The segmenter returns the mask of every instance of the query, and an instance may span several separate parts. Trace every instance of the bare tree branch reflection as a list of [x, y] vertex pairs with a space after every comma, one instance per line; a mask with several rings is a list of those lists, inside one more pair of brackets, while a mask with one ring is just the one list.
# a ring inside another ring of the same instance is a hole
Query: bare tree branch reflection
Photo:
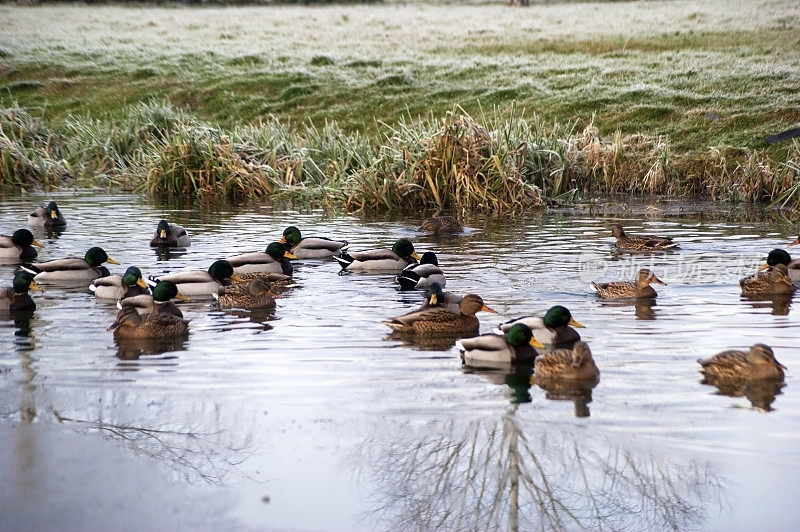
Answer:
[[522, 430], [516, 417], [518, 405], [514, 403], [500, 421], [476, 421], [464, 424], [453, 421], [426, 425], [419, 438], [400, 437], [387, 442], [384, 435], [365, 441], [353, 456], [358, 472], [378, 487], [373, 497], [374, 510], [364, 518], [380, 528], [425, 530], [429, 529], [466, 530], [506, 528], [513, 530], [548, 529], [565, 530], [583, 528], [614, 529], [681, 529], [702, 526], [712, 502], [717, 507], [726, 505], [723, 481], [708, 463], [687, 459], [670, 459], [621, 447], [606, 439], [587, 441], [566, 431], [540, 431], [533, 427]]

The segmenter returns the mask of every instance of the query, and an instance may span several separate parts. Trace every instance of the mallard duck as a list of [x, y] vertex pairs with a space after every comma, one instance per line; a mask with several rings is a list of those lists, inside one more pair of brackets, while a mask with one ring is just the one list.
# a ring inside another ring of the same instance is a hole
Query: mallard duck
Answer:
[[360, 252], [343, 253], [338, 257], [334, 257], [339, 263], [343, 270], [363, 272], [392, 272], [399, 273], [407, 266], [419, 260], [420, 256], [415, 252], [413, 244], [409, 240], [401, 239], [395, 242], [391, 249], [377, 249]]
[[668, 249], [676, 247], [678, 244], [674, 242], [671, 237], [664, 237], [648, 235], [643, 235], [639, 237], [629, 237], [625, 232], [623, 228], [619, 223], [612, 226], [612, 234], [616, 239], [616, 245], [618, 248], [636, 251], [652, 251]]
[[335, 256], [339, 256], [347, 247], [349, 243], [345, 240], [339, 241], [323, 237], [307, 237], [303, 238], [299, 229], [293, 225], [285, 229], [279, 243], [283, 244], [286, 250], [298, 259], [326, 259]]
[[171, 300], [176, 299], [183, 301], [189, 301], [189, 298], [180, 293], [176, 285], [170, 281], [160, 281], [153, 287], [152, 294], [143, 294], [122, 299], [117, 302], [117, 307], [121, 309], [128, 307], [136, 309], [139, 314], [156, 314], [160, 313], [169, 314], [182, 318], [183, 314], [180, 310]]
[[36, 309], [36, 304], [28, 293], [29, 290], [40, 291], [40, 287], [34, 282], [33, 275], [28, 272], [20, 271], [15, 276], [13, 280], [12, 287], [0, 289], [0, 310], [22, 311], [21, 310], [31, 311]]
[[33, 263], [29, 265], [23, 265], [22, 268], [34, 274], [37, 281], [44, 282], [74, 281], [91, 280], [110, 275], [109, 270], [102, 263], [120, 264], [108, 256], [101, 247], [92, 247], [86, 253], [84, 258], [74, 257], [68, 257], [40, 263]]
[[525, 316], [505, 322], [499, 326], [500, 332], [506, 332], [515, 324], [522, 323], [529, 327], [537, 341], [546, 344], [556, 345], [563, 344], [571, 344], [580, 340], [580, 334], [573, 327], [583, 328], [585, 326], [574, 320], [568, 308], [558, 305], [550, 308], [543, 317]]
[[420, 311], [436, 307], [445, 308], [451, 312], [458, 313], [460, 301], [464, 298], [461, 295], [450, 292], [444, 292], [441, 285], [435, 282], [430, 285], [426, 291], [425, 302], [415, 311]]
[[285, 275], [292, 275], [293, 269], [291, 262], [287, 259], [295, 259], [296, 257], [287, 251], [281, 243], [275, 242], [268, 245], [265, 252], [251, 252], [231, 257], [227, 259], [233, 267], [236, 274], [249, 273], [281, 273]]
[[217, 293], [213, 294], [218, 301], [220, 308], [266, 309], [270, 309], [276, 306], [275, 298], [280, 297], [271, 292], [271, 283], [264, 278], [258, 278], [247, 284], [242, 283], [220, 288]]
[[237, 280], [233, 284], [246, 284], [257, 279], [262, 279], [269, 282], [274, 286], [284, 286], [294, 281], [291, 276], [282, 273], [272, 272], [253, 272], [249, 273], [237, 274]]
[[422, 254], [419, 264], [411, 264], [403, 269], [396, 279], [402, 289], [406, 290], [411, 289], [428, 287], [433, 283], [437, 283], [442, 287], [446, 286], [446, 280], [444, 275], [438, 264], [438, 260], [435, 253], [429, 251]]
[[89, 287], [97, 298], [110, 299], [116, 300], [150, 293], [149, 289], [142, 277], [141, 271], [138, 267], [132, 266], [125, 271], [124, 275], [112, 275], [95, 279]]
[[537, 357], [534, 367], [534, 371], [537, 381], [559, 380], [592, 382], [598, 380], [600, 372], [593, 359], [592, 354], [586, 342], [580, 341], [571, 349], [557, 349]]
[[0, 258], [28, 262], [35, 260], [38, 255], [37, 250], [32, 246], [41, 247], [45, 247], [35, 240], [32, 233], [26, 229], [19, 229], [10, 236], [4, 235], [0, 235]]
[[666, 286], [666, 284], [658, 278], [648, 269], [641, 269], [638, 273], [636, 281], [613, 282], [607, 283], [591, 283], [592, 288], [602, 299], [643, 298], [653, 298], [657, 297], [657, 293], [649, 284], [654, 283]]
[[56, 227], [66, 227], [66, 222], [61, 214], [56, 202], [50, 201], [45, 208], [40, 207], [34, 210], [28, 217], [28, 223], [33, 226]]
[[707, 379], [730, 380], [783, 380], [785, 367], [777, 361], [771, 348], [764, 344], [759, 343], [750, 347], [748, 351], [734, 350], [724, 351], [704, 360], [698, 358], [698, 362], [701, 366], [700, 371]]
[[165, 313], [147, 314], [140, 315], [135, 308], [125, 307], [120, 310], [114, 323], [107, 328], [114, 331], [114, 337], [120, 339], [145, 339], [185, 337], [189, 330], [187, 321], [174, 315]]
[[186, 296], [212, 296], [222, 286], [230, 285], [232, 281], [236, 281], [240, 278], [234, 273], [234, 269], [230, 262], [226, 260], [217, 260], [209, 267], [207, 271], [199, 270], [193, 270], [171, 273], [154, 278], [150, 277], [154, 281], [169, 281], [175, 284], [179, 292]]
[[191, 245], [191, 240], [186, 230], [181, 226], [174, 224], [170, 225], [166, 220], [161, 220], [158, 224], [156, 231], [150, 242], [150, 247], [187, 247]]
[[788, 271], [788, 275], [791, 280], [795, 282], [800, 282], [800, 259], [793, 260], [789, 254], [785, 250], [779, 249], [773, 249], [768, 255], [764, 264], [759, 271], [761, 271], [775, 266], [778, 264], [782, 264], [786, 266]]
[[503, 363], [515, 363], [532, 362], [538, 355], [536, 349], [545, 347], [534, 338], [531, 329], [522, 322], [511, 327], [503, 334], [496, 334], [492, 333], [459, 340], [456, 345], [463, 362], [473, 365], [484, 363], [498, 364]]
[[785, 264], [778, 264], [765, 272], [759, 272], [751, 276], [741, 279], [739, 283], [743, 296], [760, 296], [791, 295], [798, 289], [788, 276], [789, 272]]
[[424, 220], [418, 231], [423, 231], [434, 234], [453, 233], [459, 233], [463, 231], [463, 228], [460, 222], [455, 217], [449, 216], [437, 216]]
[[395, 318], [389, 319], [382, 322], [396, 332], [409, 333], [458, 333], [474, 331], [479, 328], [479, 321], [475, 314], [480, 311], [495, 313], [497, 312], [486, 306], [480, 296], [473, 294], [467, 294], [461, 300], [458, 313], [451, 312], [445, 308], [435, 307], [420, 311], [413, 311]]

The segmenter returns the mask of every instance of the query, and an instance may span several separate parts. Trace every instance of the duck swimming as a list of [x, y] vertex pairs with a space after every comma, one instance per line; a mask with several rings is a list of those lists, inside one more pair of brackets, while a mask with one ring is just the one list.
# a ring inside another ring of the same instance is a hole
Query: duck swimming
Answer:
[[549, 380], [594, 382], [598, 380], [600, 372], [593, 359], [591, 351], [586, 342], [578, 341], [572, 349], [557, 349], [537, 357], [534, 367], [536, 382]]
[[512, 326], [502, 334], [486, 334], [471, 338], [461, 339], [455, 343], [463, 362], [472, 365], [476, 365], [489, 363], [493, 364], [533, 362], [538, 356], [537, 348], [544, 348], [542, 344], [535, 339], [530, 328], [522, 322]]
[[358, 272], [388, 273], [392, 272], [399, 273], [408, 265], [416, 262], [420, 257], [415, 251], [412, 243], [404, 238], [395, 242], [391, 249], [376, 249], [360, 252], [342, 253], [340, 257], [334, 257], [339, 263], [343, 270]]
[[445, 308], [435, 307], [420, 311], [413, 311], [382, 322], [394, 331], [404, 333], [458, 333], [476, 331], [479, 327], [479, 321], [475, 314], [480, 311], [495, 313], [497, 312], [486, 306], [481, 297], [475, 294], [467, 294], [460, 300], [458, 313], [451, 312]]
[[448, 216], [439, 216], [424, 220], [418, 231], [423, 231], [434, 234], [459, 233], [463, 231], [463, 227], [456, 217]]
[[156, 278], [150, 278], [156, 281], [169, 281], [175, 284], [179, 292], [185, 296], [212, 296], [222, 286], [230, 285], [232, 281], [240, 280], [234, 272], [234, 268], [228, 260], [216, 260], [206, 271], [200, 270], [192, 270], [172, 273], [160, 276]]
[[615, 282], [605, 283], [591, 283], [592, 288], [602, 299], [643, 298], [653, 298], [657, 297], [657, 293], [649, 284], [654, 283], [666, 286], [666, 284], [655, 276], [649, 269], [642, 269], [638, 272], [636, 281]]
[[775, 266], [778, 264], [782, 264], [787, 267], [789, 278], [794, 282], [800, 282], [800, 259], [792, 259], [790, 255], [785, 250], [779, 249], [773, 249], [769, 253], [763, 266], [758, 270], [761, 271]]
[[176, 299], [183, 301], [189, 301], [189, 298], [180, 293], [176, 285], [170, 281], [160, 281], [153, 287], [152, 294], [143, 294], [122, 299], [117, 302], [117, 306], [120, 310], [127, 307], [133, 308], [140, 314], [153, 314], [162, 313], [171, 314], [178, 317], [184, 317], [179, 308], [171, 300]]
[[751, 297], [783, 295], [792, 295], [797, 289], [796, 285], [789, 279], [789, 272], [785, 264], [777, 264], [768, 271], [763, 272], [759, 272], [751, 276], [741, 279], [739, 283], [741, 289], [742, 295]]
[[40, 287], [34, 281], [33, 275], [25, 271], [20, 271], [15, 276], [12, 283], [12, 287], [0, 289], [0, 310], [21, 311], [32, 311], [36, 309], [36, 304], [28, 293], [29, 290], [40, 291]]
[[402, 289], [408, 290], [418, 288], [424, 288], [429, 286], [433, 283], [437, 283], [442, 287], [446, 287], [446, 280], [444, 275], [438, 264], [438, 260], [435, 253], [429, 251], [422, 254], [419, 264], [411, 264], [403, 269], [396, 279]]
[[61, 213], [55, 201], [50, 201], [45, 208], [40, 207], [36, 209], [29, 215], [28, 220], [29, 225], [58, 228], [62, 228], [66, 226], [66, 222]]
[[118, 339], [166, 339], [187, 336], [189, 331], [188, 321], [168, 313], [147, 314], [141, 315], [133, 307], [124, 307], [119, 312], [115, 321], [107, 330], [114, 330], [114, 337]]
[[15, 261], [29, 262], [36, 259], [38, 252], [33, 246], [42, 248], [44, 246], [33, 238], [33, 234], [27, 229], [19, 229], [10, 236], [6, 235], [0, 235], [0, 258], [5, 259], [12, 259]]
[[776, 360], [773, 351], [768, 345], [758, 343], [750, 347], [748, 351], [734, 350], [724, 351], [704, 360], [698, 359], [698, 363], [702, 366], [699, 371], [708, 379], [725, 380], [783, 380], [785, 367]]
[[639, 237], [628, 237], [620, 223], [612, 225], [612, 234], [616, 239], [616, 244], [617, 248], [635, 251], [654, 251], [674, 248], [678, 246], [671, 237], [664, 237], [648, 235], [644, 235]]
[[268, 309], [275, 308], [276, 304], [275, 298], [279, 297], [271, 292], [271, 283], [264, 278], [258, 278], [246, 284], [242, 283], [220, 288], [214, 296], [221, 308], [264, 309]]
[[335, 240], [323, 237], [302, 237], [299, 229], [294, 226], [289, 226], [284, 230], [283, 235], [278, 242], [284, 245], [286, 251], [298, 259], [304, 260], [311, 259], [326, 259], [335, 256], [339, 256], [347, 247], [349, 243], [345, 240]]
[[191, 240], [185, 228], [175, 224], [170, 224], [165, 220], [161, 220], [158, 224], [154, 235], [150, 242], [150, 247], [187, 247], [191, 245]]
[[567, 308], [559, 305], [550, 308], [543, 317], [525, 316], [505, 322], [499, 326], [500, 332], [507, 332], [514, 324], [523, 323], [530, 328], [537, 341], [541, 343], [554, 345], [575, 343], [581, 339], [580, 335], [573, 327], [583, 328], [584, 326], [575, 320]]
[[293, 269], [291, 262], [287, 259], [293, 259], [298, 258], [286, 251], [282, 243], [274, 242], [268, 245], [265, 252], [251, 252], [238, 255], [233, 257], [229, 257], [227, 260], [233, 267], [236, 274], [251, 273], [281, 273], [285, 275], [292, 275]]
[[23, 269], [34, 274], [34, 279], [41, 282], [50, 282], [91, 280], [110, 275], [109, 270], [102, 263], [119, 264], [116, 260], [110, 258], [101, 247], [92, 247], [86, 253], [84, 258], [70, 257], [21, 266]]
[[89, 287], [97, 298], [106, 299], [123, 299], [129, 297], [150, 293], [148, 286], [143, 280], [141, 271], [138, 267], [132, 266], [127, 269], [123, 275], [112, 275], [95, 279]]

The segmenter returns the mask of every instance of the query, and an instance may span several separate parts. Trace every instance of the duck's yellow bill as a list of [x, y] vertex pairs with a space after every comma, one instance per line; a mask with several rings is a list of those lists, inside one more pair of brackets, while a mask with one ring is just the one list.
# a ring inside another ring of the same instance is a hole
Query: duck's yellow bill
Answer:
[[436, 305], [438, 302], [438, 298], [436, 294], [432, 294], [429, 301], [430, 305]]
[[57, 218], [57, 215], [55, 211], [54, 210], [50, 212], [52, 220]]
[[529, 345], [536, 348], [544, 348], [545, 346], [544, 344], [540, 342], [534, 337], [533, 336], [529, 342]]
[[147, 284], [145, 282], [142, 278], [139, 278], [136, 283], [136, 285], [140, 286], [142, 288], [147, 288]]
[[237, 275], [237, 274], [233, 273], [230, 278], [234, 281], [237, 282], [244, 282], [246, 281]]
[[759, 269], [758, 271], [762, 271], [771, 267], [770, 266], [768, 263], [764, 263]]
[[570, 322], [569, 320], [568, 324], [574, 327], [581, 328], [585, 328], [585, 326], [578, 322], [573, 318], [570, 318]]
[[297, 257], [287, 251], [285, 251], [284, 256], [284, 258], [293, 259], [297, 259]]
[[165, 239], [166, 237], [166, 230], [163, 230], [163, 228], [160, 232], [160, 238]]
[[287, 242], [285, 236], [283, 236], [277, 241], [282, 244]]
[[32, 245], [37, 247], [44, 248], [44, 245], [39, 242], [35, 240], [32, 243]]
[[417, 253], [415, 252], [410, 255], [410, 256], [419, 261], [420, 259], [421, 261], [421, 256]]
[[181, 301], [187, 302], [192, 301], [188, 297], [180, 293], [177, 293], [175, 297], [177, 299]]
[[496, 314], [498, 312], [485, 305], [483, 305], [480, 310], [483, 311]]
[[35, 281], [31, 280], [29, 287], [30, 290], [39, 291], [43, 290], [41, 288]]
[[108, 257], [106, 261], [104, 261], [110, 264], [114, 264], [117, 265], [121, 264], [119, 262], [109, 257]]

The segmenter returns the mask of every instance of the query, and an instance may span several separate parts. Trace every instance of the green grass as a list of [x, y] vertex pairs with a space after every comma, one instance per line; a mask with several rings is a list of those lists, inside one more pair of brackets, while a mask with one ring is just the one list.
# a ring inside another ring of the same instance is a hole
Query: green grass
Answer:
[[[792, 0], [718, 1], [702, 3], [678, 1], [559, 4], [512, 8], [501, 5], [376, 5], [370, 6], [185, 8], [49, 5], [32, 8], [0, 4], [4, 30], [0, 35], [0, 107], [22, 106], [60, 133], [74, 116], [115, 125], [126, 121], [139, 101], [167, 102], [196, 121], [227, 130], [276, 119], [290, 129], [334, 123], [343, 134], [367, 136], [373, 144], [381, 141], [386, 130], [420, 117], [443, 117], [457, 105], [474, 118], [491, 109], [491, 115], [509, 120], [513, 107], [545, 123], [574, 124], [577, 133], [591, 123], [603, 145], [611, 146], [618, 132], [622, 138], [644, 134], [651, 147], [664, 141], [681, 168], [702, 168], [702, 183], [718, 182], [712, 168], [721, 168], [711, 153], [726, 152], [724, 175], [757, 159], [778, 169], [795, 159], [793, 144], [764, 147], [764, 137], [800, 124], [800, 6]], [[714, 186], [692, 187], [693, 193], [718, 193]]]

